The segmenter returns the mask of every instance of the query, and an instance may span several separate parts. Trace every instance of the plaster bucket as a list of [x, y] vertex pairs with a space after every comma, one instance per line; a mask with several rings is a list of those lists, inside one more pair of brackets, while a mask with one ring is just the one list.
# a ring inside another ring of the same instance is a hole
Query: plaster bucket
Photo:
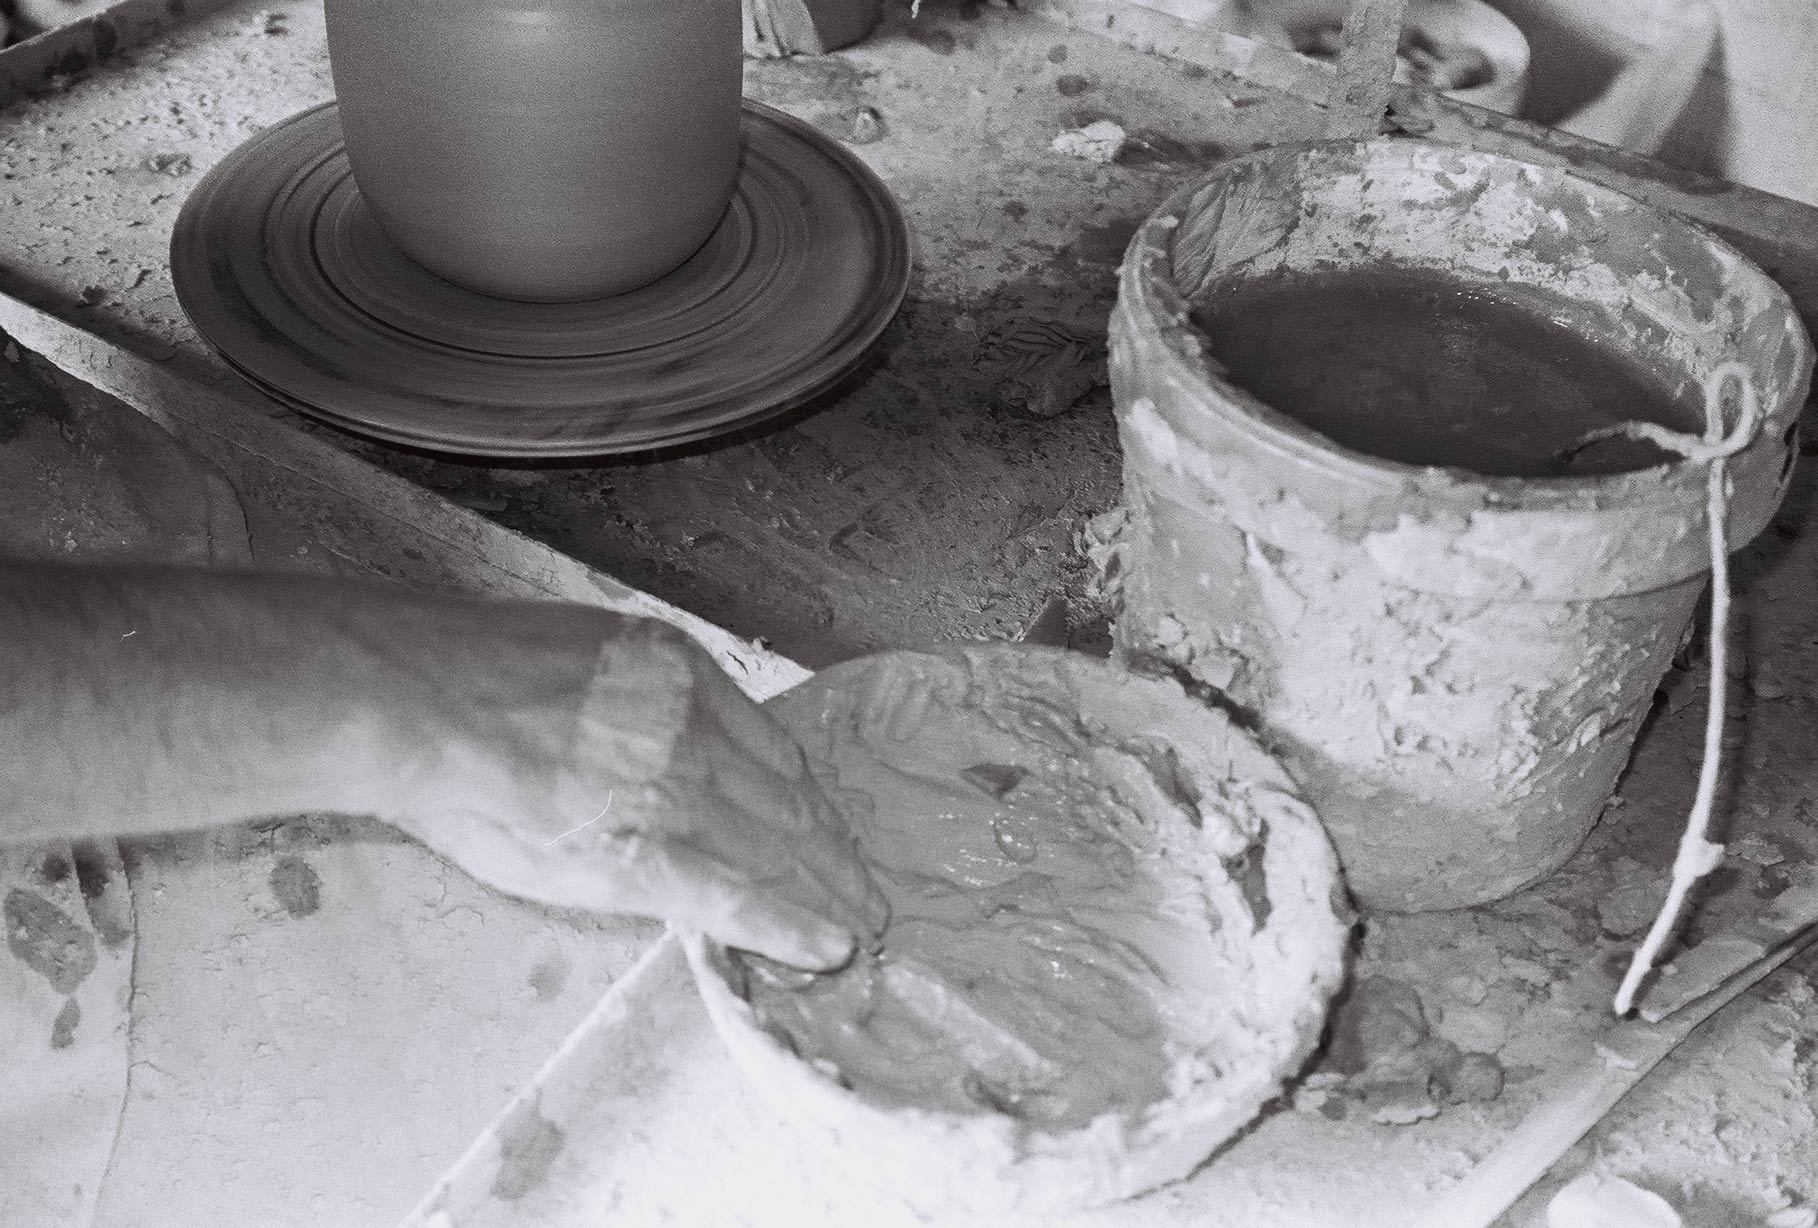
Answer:
[[[1785, 293], [1734, 249], [1691, 225], [1557, 170], [1404, 138], [1279, 147], [1229, 162], [1166, 201], [1131, 241], [1111, 327], [1111, 373], [1124, 459], [1124, 505], [1101, 534], [1100, 565], [1117, 608], [1115, 643], [1128, 661], [1155, 660], [1226, 695], [1289, 761], [1328, 827], [1360, 904], [1400, 912], [1460, 907], [1504, 897], [1558, 868], [1590, 832], [1623, 767], [1656, 688], [1689, 627], [1708, 574], [1704, 466], [1654, 453], [1629, 470], [1530, 477], [1397, 461], [1348, 447], [1233, 384], [1189, 315], [1271, 279], [1404, 269], [1539, 313], [1647, 372], [1701, 428], [1703, 378], [1731, 358], [1748, 367], [1766, 416], [1753, 443], [1730, 460], [1729, 544], [1735, 549], [1762, 530], [1785, 493], [1812, 367], [1811, 345]], [[1329, 432], [1368, 440], [1370, 423], [1327, 423]], [[1598, 405], [1603, 421], [1637, 416], [1627, 405]]]

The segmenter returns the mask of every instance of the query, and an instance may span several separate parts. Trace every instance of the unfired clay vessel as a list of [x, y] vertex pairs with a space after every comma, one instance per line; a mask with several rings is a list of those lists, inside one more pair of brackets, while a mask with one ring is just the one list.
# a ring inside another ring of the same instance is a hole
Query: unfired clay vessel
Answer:
[[739, 166], [742, 56], [739, 0], [476, 0], [456, 6], [425, 0], [326, 0], [328, 43], [348, 153], [359, 190], [387, 234], [411, 258], [449, 281], [495, 296], [542, 301], [582, 300], [618, 293], [654, 281], [687, 259], [711, 235], [731, 199]]

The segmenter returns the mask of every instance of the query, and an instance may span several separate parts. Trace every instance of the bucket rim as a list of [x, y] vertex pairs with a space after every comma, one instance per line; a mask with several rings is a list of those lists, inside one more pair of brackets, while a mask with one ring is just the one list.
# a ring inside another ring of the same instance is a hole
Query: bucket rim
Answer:
[[[1734, 461], [1790, 448], [1815, 366], [1813, 342], [1786, 291], [1746, 255], [1702, 225], [1560, 168], [1421, 137], [1393, 135], [1369, 138], [1286, 142], [1234, 157], [1178, 188], [1140, 224], [1125, 252], [1116, 309], [1126, 325], [1147, 324], [1170, 364], [1163, 380], [1200, 387], [1232, 409], [1223, 423], [1243, 433], [1246, 442], [1292, 463], [1311, 466], [1349, 486], [1378, 492], [1393, 490], [1479, 506], [1519, 505], [1532, 511], [1657, 500], [1664, 493], [1703, 486], [1705, 463], [1679, 458], [1638, 470], [1559, 476], [1494, 476], [1463, 469], [1414, 464], [1359, 452], [1325, 436], [1224, 378], [1208, 359], [1212, 357], [1189, 317], [1190, 307], [1174, 278], [1174, 242], [1195, 200], [1212, 187], [1262, 164], [1289, 165], [1312, 157], [1349, 155], [1357, 166], [1373, 162], [1383, 154], [1438, 150], [1479, 164], [1521, 168], [1579, 192], [1601, 204], [1639, 213], [1657, 224], [1691, 236], [1714, 253], [1783, 317], [1799, 358], [1788, 396], [1766, 407], [1760, 434]], [[1783, 490], [1790, 471], [1777, 482]]]

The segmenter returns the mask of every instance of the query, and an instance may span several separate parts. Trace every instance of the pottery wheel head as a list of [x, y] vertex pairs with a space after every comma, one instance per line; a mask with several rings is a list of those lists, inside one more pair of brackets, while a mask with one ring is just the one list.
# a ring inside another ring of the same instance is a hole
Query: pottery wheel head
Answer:
[[681, 444], [748, 427], [803, 404], [850, 372], [896, 312], [908, 283], [907, 227], [886, 188], [856, 158], [808, 126], [770, 108], [747, 102], [743, 120], [744, 152], [739, 185], [720, 227], [688, 262], [650, 286], [590, 303], [532, 303], [492, 298], [456, 287], [410, 262], [387, 240], [353, 184], [333, 103], [308, 111], [258, 135], [210, 171], [186, 203], [172, 238], [172, 269], [180, 302], [204, 338], [250, 382], [302, 413], [370, 437], [441, 452], [492, 457], [593, 457]]

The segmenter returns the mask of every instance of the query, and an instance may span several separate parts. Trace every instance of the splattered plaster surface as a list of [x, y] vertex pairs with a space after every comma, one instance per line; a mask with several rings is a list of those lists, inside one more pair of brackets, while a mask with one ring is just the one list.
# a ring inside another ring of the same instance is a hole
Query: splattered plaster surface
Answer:
[[374, 1224], [394, 1221], [658, 931], [649, 923], [546, 911], [505, 901], [386, 827], [305, 815], [136, 849], [128, 865], [139, 916], [128, 1093], [96, 1223], [135, 1224], [146, 1205], [158, 1207], [164, 1223]]
[[[1196, 166], [1305, 121], [1304, 107], [1204, 70], [1160, 61], [994, 10], [930, 5], [918, 24], [895, 12], [874, 43], [823, 61], [752, 66], [749, 91], [837, 132], [877, 137], [857, 147], [902, 197], [918, 241], [919, 281], [872, 368], [796, 424], [724, 450], [576, 470], [474, 469], [348, 443], [357, 452], [663, 596], [816, 664], [879, 645], [1000, 633], [1022, 626], [1051, 592], [1072, 590], [1084, 572], [1069, 546], [1075, 526], [1116, 498], [1116, 454], [1097, 350], [1122, 241], [1135, 220]], [[1695, 771], [1700, 686], [1695, 665], [1675, 672], [1605, 823], [1567, 869], [1517, 900], [1463, 914], [1373, 920], [1362, 939], [1356, 1007], [1340, 1019], [1369, 1062], [1338, 1053], [1235, 1149], [1188, 1185], [1113, 1213], [1108, 1222], [1147, 1225], [1223, 1213], [1249, 1224], [1396, 1224], [1419, 1193], [1458, 1174], [1531, 1106], [1533, 1074], [1591, 1039], [1619, 957], [1648, 918]], [[171, 222], [194, 179], [249, 134], [330, 94], [317, 7], [286, 3], [234, 6], [0, 114], [0, 280], [7, 289], [226, 391], [238, 386], [188, 330], [171, 294], [163, 256]], [[369, 867], [404, 848], [304, 826], [244, 862], [182, 854], [242, 906], [241, 920], [169, 937], [166, 978], [184, 953], [236, 970], [266, 994], [257, 1013], [227, 1017], [219, 1051], [191, 1036], [188, 1060], [233, 1071], [234, 1093], [143, 1067], [147, 1101], [128, 1122], [147, 1141], [175, 1132], [217, 1177], [186, 1195], [266, 1190], [263, 1221], [378, 1222], [460, 1146], [461, 1127], [391, 1140], [345, 1126], [370, 1115], [359, 1074], [382, 1060], [352, 1000], [307, 1000], [272, 973], [375, 941], [337, 902], [284, 857]], [[1810, 1107], [1818, 1020], [1806, 962], [1749, 997], [1727, 1031], [1691, 1042], [1564, 1167], [1595, 1162], [1665, 1193], [1700, 1224], [1749, 1223], [1818, 1201], [1818, 1136]], [[1808, 734], [1818, 716], [1818, 542], [1809, 465], [1787, 507], [1742, 564], [1747, 655], [1730, 737], [1730, 863], [1707, 893], [1695, 932], [1732, 920], [1812, 865], [1818, 801]], [[387, 933], [420, 968], [446, 969], [449, 985], [423, 991], [453, 1017], [507, 1021], [557, 975], [515, 969], [494, 1010], [465, 979], [463, 926], [504, 924], [425, 868]], [[745, 1103], [716, 1054], [697, 1046], [640, 1075], [658, 1102], [717, 1111]], [[472, 1126], [561, 1034], [561, 1018], [547, 1014], [509, 1062], [458, 1076]], [[622, 1206], [689, 1211], [673, 1201], [700, 1183], [685, 1149], [671, 1149], [627, 1177]], [[1060, 129], [1113, 117], [1136, 138], [1113, 165], [1059, 158], [1050, 147]], [[571, 1020], [635, 947], [612, 940], [566, 979]], [[177, 1039], [195, 1030], [182, 993], [153, 979], [146, 1004]], [[410, 1072], [427, 1093], [456, 1039], [444, 1031]], [[579, 930], [541, 936], [573, 957], [595, 947]], [[301, 1158], [343, 1167], [309, 1185], [292, 1172]], [[355, 571], [364, 559], [317, 550], [314, 565]], [[731, 1161], [756, 1171], [756, 1150]]]
[[[125, 842], [0, 848], [0, 892], [6, 941], [0, 969], [0, 1225], [98, 1224], [383, 1224], [395, 1220], [661, 930], [652, 922], [544, 909], [498, 896], [384, 825], [307, 814], [244, 824], [215, 833]], [[327, 558], [290, 555], [296, 527], [265, 514], [218, 514], [211, 474], [143, 417], [61, 374], [0, 333], [0, 552], [94, 560], [116, 557], [234, 566], [248, 555], [321, 570]], [[245, 500], [249, 511], [270, 502], [263, 489]]]

